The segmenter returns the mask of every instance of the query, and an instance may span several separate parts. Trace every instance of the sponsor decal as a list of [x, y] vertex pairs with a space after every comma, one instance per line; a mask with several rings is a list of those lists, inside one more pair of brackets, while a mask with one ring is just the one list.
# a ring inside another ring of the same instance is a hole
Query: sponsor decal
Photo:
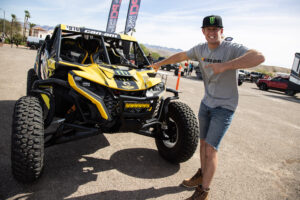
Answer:
[[102, 36], [115, 38], [119, 38], [119, 35], [117, 34], [104, 32], [95, 30], [87, 29], [86, 30], [85, 28], [84, 33], [96, 35]]
[[214, 63], [222, 63], [222, 60], [215, 59], [211, 59], [202, 57], [201, 59], [203, 62]]
[[75, 32], [80, 32], [80, 28], [79, 27], [71, 26], [66, 25], [65, 28], [67, 30]]
[[211, 17], [209, 18], [210, 20], [210, 24], [214, 24], [215, 22], [215, 17]]
[[122, 76], [122, 75], [127, 76], [131, 75], [130, 74], [128, 71], [120, 70], [115, 70], [115, 74]]
[[131, 85], [131, 82], [127, 81], [123, 81], [121, 87], [125, 89], [134, 89], [135, 87]]
[[116, 83], [119, 89], [120, 88], [129, 90], [134, 89], [138, 89], [138, 87], [136, 83], [133, 79], [133, 78], [129, 72], [130, 71], [124, 70], [116, 69], [118, 70], [114, 70], [114, 74], [115, 74], [114, 78]]

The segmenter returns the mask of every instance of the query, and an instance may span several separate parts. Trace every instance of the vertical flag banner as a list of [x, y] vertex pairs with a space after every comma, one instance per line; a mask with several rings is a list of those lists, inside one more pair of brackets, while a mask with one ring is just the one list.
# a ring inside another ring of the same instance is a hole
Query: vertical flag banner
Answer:
[[111, 8], [109, 13], [107, 25], [106, 30], [106, 32], [114, 33], [116, 29], [117, 19], [118, 21], [119, 12], [122, 0], [112, 0]]
[[129, 5], [127, 16], [125, 30], [125, 34], [132, 30], [133, 29], [134, 29], [138, 15], [139, 7], [140, 9], [140, 4], [141, 0], [130, 0]]

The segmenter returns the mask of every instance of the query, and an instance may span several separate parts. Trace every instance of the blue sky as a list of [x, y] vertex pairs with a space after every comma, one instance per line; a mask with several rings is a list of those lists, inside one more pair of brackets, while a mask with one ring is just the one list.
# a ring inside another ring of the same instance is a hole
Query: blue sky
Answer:
[[[211, 0], [207, 1], [199, 0], [142, 0], [136, 27], [137, 32], [133, 35], [142, 43], [144, 43], [187, 50], [197, 44], [205, 41], [200, 27], [201, 27], [203, 17], [213, 14], [221, 15], [223, 19], [224, 31], [224, 36], [232, 36], [235, 42], [240, 43], [250, 48], [256, 49], [262, 52], [266, 58], [265, 64], [291, 68], [293, 61], [295, 52], [300, 52], [300, 0]], [[0, 17], [3, 18], [3, 10], [5, 10], [6, 19], [11, 20], [11, 14], [15, 14], [20, 22], [24, 21], [24, 10], [28, 10], [31, 15], [29, 21], [37, 24], [54, 26], [61, 23], [70, 25], [83, 26], [96, 29], [105, 30], [111, 2], [111, 0], [28, 0], [1, 0], [0, 9]], [[124, 30], [129, 0], [123, 0], [121, 6], [117, 28], [117, 33]]]

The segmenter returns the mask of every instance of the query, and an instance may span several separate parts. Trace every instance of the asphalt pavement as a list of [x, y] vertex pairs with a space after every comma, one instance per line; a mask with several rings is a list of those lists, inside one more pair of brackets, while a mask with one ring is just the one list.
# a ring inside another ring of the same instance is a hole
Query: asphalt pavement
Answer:
[[[61, 199], [82, 200], [131, 200], [135, 199], [140, 200], [148, 199], [171, 200], [184, 199], [192, 195], [193, 191], [180, 186], [182, 180], [191, 176], [196, 172], [200, 164], [199, 157], [199, 146], [193, 157], [186, 162], [176, 165], [168, 163], [158, 154], [154, 139], [132, 133], [104, 134], [56, 146], [50, 147], [45, 150], [44, 171], [40, 179], [32, 184], [21, 184], [14, 179], [11, 173], [10, 153], [12, 114], [16, 100], [26, 94], [26, 80], [27, 70], [33, 67], [36, 51], [4, 45], [0, 50], [0, 193], [0, 199], [53, 200]], [[259, 90], [254, 83], [246, 83], [239, 87], [240, 99], [233, 121], [220, 146], [219, 153], [219, 164], [211, 188], [211, 200], [291, 200], [300, 199], [300, 93], [293, 97], [287, 96], [281, 92]], [[201, 99], [204, 94], [203, 82], [196, 79], [195, 74], [189, 77], [181, 77], [179, 86], [180, 99], [191, 107], [197, 115]], [[167, 82], [169, 87], [175, 88], [177, 78], [173, 72], [165, 72], [169, 74]]]

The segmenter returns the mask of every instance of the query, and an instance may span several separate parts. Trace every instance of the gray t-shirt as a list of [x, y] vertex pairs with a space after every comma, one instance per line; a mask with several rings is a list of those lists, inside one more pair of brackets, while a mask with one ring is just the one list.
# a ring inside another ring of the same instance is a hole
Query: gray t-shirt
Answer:
[[237, 89], [238, 71], [236, 70], [228, 70], [222, 73], [214, 75], [212, 68], [203, 68], [207, 65], [213, 63], [221, 63], [229, 61], [239, 57], [245, 54], [249, 49], [239, 44], [223, 41], [217, 49], [210, 50], [207, 43], [201, 43], [187, 51], [187, 55], [190, 59], [194, 59], [200, 62], [200, 68], [202, 75], [204, 83], [205, 89], [205, 95], [202, 102], [209, 107], [214, 108], [219, 106], [230, 110], [235, 111], [238, 103], [238, 87]]

